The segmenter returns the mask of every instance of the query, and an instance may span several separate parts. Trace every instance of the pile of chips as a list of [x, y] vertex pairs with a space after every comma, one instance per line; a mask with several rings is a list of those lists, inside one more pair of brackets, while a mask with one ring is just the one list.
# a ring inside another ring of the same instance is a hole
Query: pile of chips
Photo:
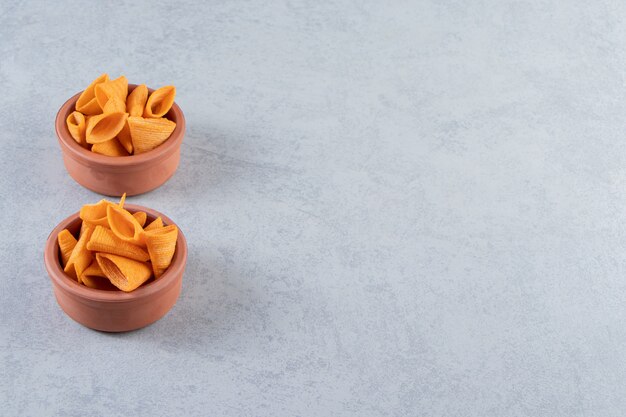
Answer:
[[128, 82], [125, 75], [111, 81], [106, 73], [94, 80], [81, 94], [76, 102], [75, 109], [66, 119], [68, 131], [77, 143], [93, 152], [110, 156], [127, 156], [147, 152], [159, 146], [168, 139], [176, 127], [176, 123], [164, 117], [173, 105], [176, 92], [175, 86], [161, 87], [150, 94], [145, 84], [139, 85], [129, 93]]
[[147, 282], [152, 278], [159, 279], [170, 265], [176, 248], [178, 230], [175, 225], [164, 225], [160, 216], [144, 227], [147, 220], [147, 213], [139, 211], [132, 214], [124, 208], [125, 194], [119, 204], [104, 200], [92, 205], [84, 205], [79, 212], [82, 222], [78, 238], [66, 229], [59, 233], [58, 240], [62, 265], [66, 274], [87, 287], [104, 290], [119, 290], [130, 292]]

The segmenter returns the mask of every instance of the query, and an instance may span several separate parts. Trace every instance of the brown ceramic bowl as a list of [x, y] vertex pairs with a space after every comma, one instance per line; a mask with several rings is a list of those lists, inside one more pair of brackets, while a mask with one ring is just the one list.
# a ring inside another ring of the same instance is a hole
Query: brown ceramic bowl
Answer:
[[[113, 196], [120, 196], [125, 193], [130, 196], [148, 192], [158, 187], [167, 181], [174, 173], [178, 167], [180, 156], [180, 148], [185, 132], [185, 117], [176, 102], [165, 116], [177, 124], [169, 139], [156, 148], [143, 154], [120, 157], [107, 156], [94, 153], [80, 146], [71, 136], [66, 125], [66, 120], [70, 113], [75, 110], [75, 103], [81, 93], [77, 93], [62, 106], [57, 114], [55, 123], [58, 140], [62, 151], [65, 167], [72, 178], [84, 187], [101, 194]], [[136, 84], [129, 84], [129, 92], [135, 88]]]
[[[164, 274], [157, 280], [150, 281], [132, 292], [112, 291], [93, 289], [80, 284], [65, 274], [61, 265], [57, 237], [59, 232], [67, 228], [72, 234], [77, 235], [81, 224], [79, 213], [75, 213], [58, 224], [49, 236], [45, 246], [44, 257], [45, 266], [50, 277], [57, 302], [66, 314], [79, 323], [93, 329], [109, 332], [120, 332], [138, 329], [148, 325], [160, 319], [173, 307], [180, 293], [183, 274], [186, 266], [187, 248], [185, 237], [179, 229], [176, 249], [170, 266]], [[136, 205], [126, 204], [125, 208], [131, 212], [146, 211], [148, 219], [147, 223], [160, 216], [165, 224], [174, 224], [170, 219], [157, 211]]]

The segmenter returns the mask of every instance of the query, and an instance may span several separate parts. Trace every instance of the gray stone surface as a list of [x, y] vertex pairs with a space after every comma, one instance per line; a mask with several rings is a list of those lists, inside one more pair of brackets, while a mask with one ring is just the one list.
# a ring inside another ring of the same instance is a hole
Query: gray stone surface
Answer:
[[[1, 255], [0, 306], [0, 414], [8, 416], [152, 416], [156, 415], [325, 416], [623, 416], [626, 408], [626, 277], [625, 4], [619, 1], [587, 1], [247, 2], [193, 2], [3, 2], [0, 8]], [[103, 72], [156, 86], [174, 83], [189, 125], [177, 174], [161, 189], [129, 200], [170, 214], [188, 236], [190, 255], [179, 304], [162, 320], [138, 332], [114, 335], [91, 331], [70, 320], [57, 306], [42, 261], [42, 248], [50, 230], [64, 217], [101, 197], [80, 187], [65, 172], [53, 130], [54, 115], [62, 102]]]

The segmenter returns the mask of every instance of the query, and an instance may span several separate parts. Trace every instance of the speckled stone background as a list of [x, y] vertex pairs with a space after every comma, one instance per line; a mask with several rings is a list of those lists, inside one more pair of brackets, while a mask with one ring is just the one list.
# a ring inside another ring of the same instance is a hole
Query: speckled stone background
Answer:
[[[6, 1], [0, 5], [1, 268], [0, 293], [0, 416], [623, 416], [626, 411], [626, 280], [625, 2], [619, 1], [529, 1], [301, 2], [295, 1], [197, 2], [136, 1], [132, 2]], [[93, 332], [70, 320], [57, 306], [43, 264], [42, 249], [49, 232], [63, 217], [102, 197], [78, 186], [65, 172], [52, 124], [59, 106], [102, 72], [155, 86], [174, 83], [189, 125], [178, 172], [164, 187], [128, 201], [154, 207], [171, 216], [187, 235], [190, 253], [182, 294], [175, 308], [161, 321], [140, 331], [118, 335]]]

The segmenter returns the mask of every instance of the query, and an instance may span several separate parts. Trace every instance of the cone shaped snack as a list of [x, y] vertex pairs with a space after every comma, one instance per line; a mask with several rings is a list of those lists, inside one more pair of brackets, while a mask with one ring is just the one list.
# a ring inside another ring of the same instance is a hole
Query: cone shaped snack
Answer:
[[133, 149], [132, 140], [130, 133], [130, 129], [128, 123], [128, 119], [120, 131], [117, 136], [117, 138], [122, 146], [123, 146], [128, 153], [128, 154], [132, 154], [133, 153]]
[[118, 204], [118, 207], [123, 208], [126, 200], [127, 195], [128, 194], [124, 193], [123, 194], [120, 198], [120, 200]]
[[152, 265], [153, 270], [156, 278], [159, 278], [169, 266], [175, 251], [178, 232], [177, 226], [173, 225], [151, 230], [145, 233], [144, 237]]
[[85, 230], [77, 242], [63, 270], [80, 283], [80, 277], [85, 269], [91, 264], [93, 258], [91, 252], [87, 250], [86, 246], [95, 228], [88, 225]]
[[114, 234], [121, 240], [134, 244], [139, 244], [141, 241], [141, 237], [143, 233], [143, 229], [135, 217], [126, 210], [117, 206], [107, 206], [107, 218], [109, 226]]
[[174, 102], [176, 91], [175, 86], [165, 86], [156, 90], [148, 97], [143, 114], [143, 117], [152, 118], [162, 118], [169, 110]]
[[149, 264], [129, 259], [121, 256], [101, 253], [96, 253], [96, 259], [102, 271], [113, 285], [123, 291], [127, 292], [132, 291], [137, 288], [151, 277], [152, 273]]
[[135, 218], [142, 227], [145, 225], [147, 219], [147, 215], [145, 212], [139, 211], [134, 213], [133, 212], [133, 217], [135, 217]]
[[83, 271], [83, 276], [87, 275], [91, 276], [95, 276], [103, 278], [107, 278], [106, 277], [100, 268], [96, 260], [94, 259], [90, 265]]
[[128, 81], [124, 75], [116, 79], [102, 83], [95, 86], [94, 91], [97, 102], [102, 109], [104, 108], [110, 98], [114, 96], [118, 97], [125, 103], [127, 98], [128, 90]]
[[108, 81], [109, 79], [107, 74], [103, 74], [97, 78], [82, 92], [77, 101], [75, 106], [76, 110], [86, 115], [94, 115], [99, 113], [103, 110], [98, 103], [95, 94], [95, 87], [100, 84]]
[[158, 217], [147, 226], [144, 229], [146, 232], [150, 230], [161, 228], [163, 227], [163, 223], [161, 217]]
[[65, 267], [77, 242], [74, 236], [65, 228], [63, 231], [59, 233], [57, 238], [61, 255], [62, 261], [62, 266]]
[[90, 288], [109, 291], [114, 291], [118, 288], [114, 286], [104, 274], [96, 260], [94, 259], [90, 265], [84, 270], [81, 276], [81, 280], [84, 285]]
[[128, 120], [134, 153], [139, 154], [152, 150], [167, 140], [176, 127], [176, 123], [164, 118], [155, 119], [136, 117], [129, 117]]
[[116, 137], [112, 139], [107, 141], [94, 144], [91, 149], [92, 152], [108, 156], [128, 156], [129, 154]]
[[103, 199], [95, 204], [86, 204], [81, 207], [79, 217], [84, 221], [83, 225], [86, 222], [95, 226], [98, 225], [109, 227], [107, 217], [107, 207], [115, 204], [107, 200]]
[[92, 234], [87, 246], [88, 251], [100, 252], [118, 255], [144, 262], [149, 260], [150, 258], [149, 254], [142, 248], [119, 238], [110, 230], [101, 226], [97, 226]]
[[130, 116], [135, 116], [139, 117], [143, 115], [144, 109], [147, 101], [148, 95], [148, 90], [145, 84], [138, 85], [128, 96], [126, 103], [126, 112], [128, 112]]
[[112, 96], [103, 107], [103, 113], [126, 113], [126, 106], [124, 101], [118, 96]]
[[81, 145], [86, 146], [86, 120], [84, 115], [78, 111], [74, 111], [67, 117], [66, 122], [70, 134], [75, 141]]
[[87, 143], [94, 144], [104, 142], [115, 138], [122, 129], [128, 117], [126, 113], [118, 112], [116, 113], [112, 113], [100, 114], [96, 116], [93, 116], [88, 120], [86, 130], [86, 139]]
[[[96, 226], [97, 225], [86, 221], [83, 221], [79, 232], [79, 239], [81, 238], [86, 231], [90, 228], [94, 229]], [[102, 226], [108, 228], [108, 224], [107, 226]]]

